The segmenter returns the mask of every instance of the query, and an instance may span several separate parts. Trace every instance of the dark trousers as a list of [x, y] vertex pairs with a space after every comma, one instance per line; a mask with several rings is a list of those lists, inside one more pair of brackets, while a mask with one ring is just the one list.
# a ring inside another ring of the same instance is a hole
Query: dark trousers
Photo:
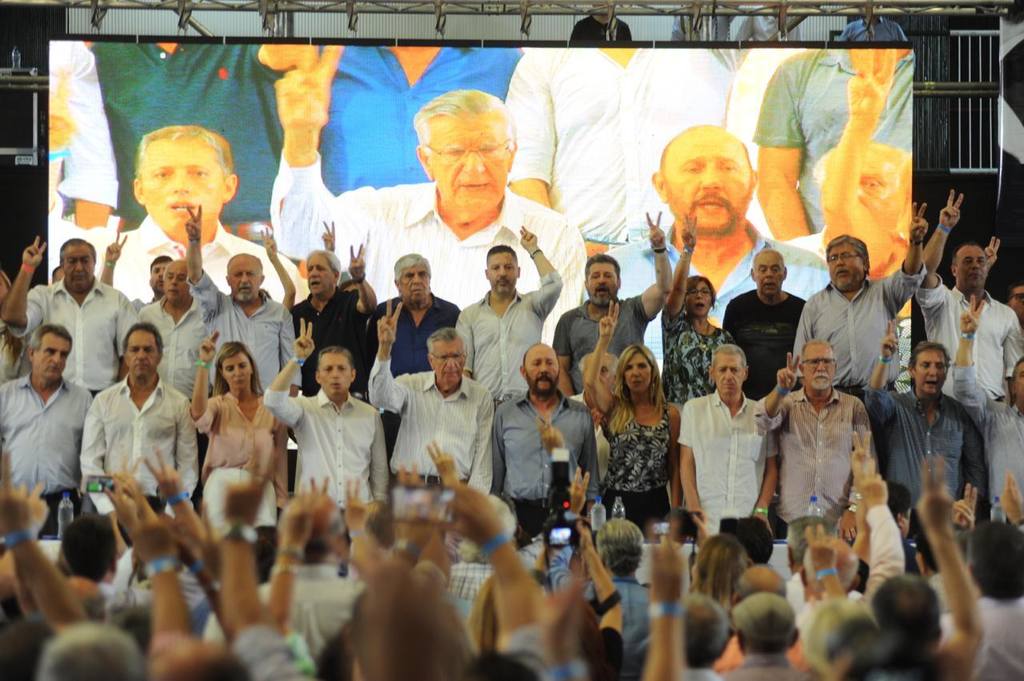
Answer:
[[385, 410], [381, 412], [381, 417], [384, 434], [387, 457], [389, 468], [394, 451], [398, 433], [401, 423], [401, 415]]
[[531, 539], [535, 537], [543, 531], [544, 524], [550, 515], [550, 511], [545, 501], [544, 503], [532, 500], [513, 500], [515, 508], [518, 524]]
[[[64, 489], [56, 492], [42, 495], [42, 498], [47, 504], [49, 511], [47, 519], [39, 533], [40, 536], [50, 536], [54, 537], [58, 535], [58, 510], [59, 504], [63, 497]], [[76, 518], [81, 512], [82, 508], [82, 499], [77, 489], [69, 489], [68, 492], [74, 506], [74, 510]]]

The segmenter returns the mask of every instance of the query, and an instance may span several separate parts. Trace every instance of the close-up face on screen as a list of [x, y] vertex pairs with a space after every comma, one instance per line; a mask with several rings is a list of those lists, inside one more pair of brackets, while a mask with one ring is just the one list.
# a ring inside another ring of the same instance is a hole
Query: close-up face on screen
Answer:
[[[264, 236], [270, 234], [301, 294], [307, 291], [303, 261], [311, 251], [325, 248], [324, 229], [333, 224], [332, 247], [345, 267], [352, 251], [364, 247], [368, 279], [381, 298], [397, 295], [395, 261], [413, 251], [438, 264], [428, 278], [431, 293], [465, 308], [489, 291], [487, 251], [507, 244], [517, 255], [519, 291], [535, 290], [541, 282], [515, 224], [529, 229], [564, 282], [552, 319], [591, 296], [585, 265], [588, 256], [607, 252], [620, 266], [601, 291], [625, 298], [642, 294], [655, 280], [650, 225], [662, 228], [671, 265], [675, 265], [690, 234], [697, 244], [689, 272], [703, 277], [711, 295], [689, 297], [718, 324], [730, 299], [755, 288], [759, 275], [805, 299], [831, 281], [824, 244], [847, 233], [866, 243], [870, 259], [849, 264], [850, 276], [882, 277], [898, 269], [906, 250], [910, 220], [913, 55], [909, 49], [816, 49], [405, 47], [85, 42], [51, 42], [49, 253], [56, 268], [60, 244], [73, 236], [88, 240], [101, 252], [120, 235], [125, 244], [113, 283], [131, 298], [149, 298], [152, 259], [160, 255], [183, 258], [189, 217], [202, 211], [203, 250], [214, 282], [227, 290], [227, 261], [239, 252], [265, 257]], [[651, 323], [646, 342], [661, 357], [660, 324]], [[415, 227], [440, 218], [450, 228], [440, 236]], [[264, 286], [274, 296], [277, 279], [267, 275]]]

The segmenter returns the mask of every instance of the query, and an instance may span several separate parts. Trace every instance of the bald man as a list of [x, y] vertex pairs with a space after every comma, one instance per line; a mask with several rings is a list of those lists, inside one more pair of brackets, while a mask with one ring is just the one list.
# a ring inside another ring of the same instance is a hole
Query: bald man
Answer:
[[[667, 245], [669, 261], [675, 268], [685, 251], [683, 235], [690, 224], [696, 236], [696, 245], [689, 255], [689, 275], [704, 275], [710, 280], [717, 294], [710, 316], [716, 324], [720, 324], [727, 305], [734, 298], [756, 287], [751, 275], [756, 254], [767, 247], [777, 251], [786, 263], [790, 290], [801, 296], [809, 295], [828, 284], [828, 270], [820, 257], [807, 251], [764, 238], [748, 220], [747, 215], [757, 184], [757, 176], [752, 167], [746, 146], [733, 134], [718, 126], [696, 126], [682, 132], [670, 141], [663, 151], [659, 170], [653, 174], [652, 183], [662, 201], [669, 206], [673, 219]], [[622, 271], [620, 298], [641, 293], [654, 277], [654, 254], [647, 243], [636, 242], [610, 251], [620, 264]], [[650, 324], [644, 342], [659, 354], [661, 347], [661, 325]]]

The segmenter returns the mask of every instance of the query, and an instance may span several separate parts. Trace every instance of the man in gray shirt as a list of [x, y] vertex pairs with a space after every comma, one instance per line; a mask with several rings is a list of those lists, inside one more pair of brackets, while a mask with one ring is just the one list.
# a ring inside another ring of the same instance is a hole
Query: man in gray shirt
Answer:
[[[578, 468], [591, 475], [587, 495], [591, 499], [597, 494], [599, 479], [593, 422], [588, 408], [558, 390], [560, 367], [553, 347], [537, 343], [526, 352], [521, 372], [528, 386], [526, 394], [502, 403], [495, 412], [492, 439], [493, 475], [490, 493], [513, 500], [520, 526], [532, 537], [539, 533], [550, 512], [548, 504], [551, 479], [551, 456], [548, 450], [549, 438], [569, 450], [570, 479]], [[541, 430], [545, 431], [543, 440]]]
[[43, 534], [56, 534], [57, 507], [65, 492], [72, 498], [76, 511], [80, 510], [79, 488], [81, 481], [79, 458], [85, 419], [92, 399], [86, 388], [64, 381], [63, 374], [72, 346], [72, 336], [62, 325], [43, 324], [36, 329], [29, 342], [30, 374], [0, 386], [0, 448], [10, 460], [12, 483], [32, 489], [37, 483], [43, 484], [43, 497], [51, 510]]
[[881, 343], [881, 350], [865, 395], [865, 403], [874, 428], [880, 467], [886, 480], [900, 483], [908, 488], [915, 504], [921, 493], [920, 470], [924, 457], [940, 456], [945, 459], [946, 484], [951, 496], [961, 498], [965, 482], [973, 485], [984, 500], [988, 485], [986, 464], [981, 436], [963, 405], [942, 393], [949, 364], [949, 355], [942, 344], [925, 341], [914, 346], [908, 369], [914, 386], [911, 393], [896, 393], [884, 389], [889, 367], [898, 348], [894, 322], [889, 322], [888, 330]]
[[558, 387], [564, 395], [573, 395], [583, 391], [583, 383], [579, 365], [582, 358], [594, 349], [597, 342], [599, 320], [607, 314], [611, 301], [618, 301], [620, 308], [620, 317], [608, 351], [617, 355], [626, 347], [635, 343], [642, 343], [648, 323], [658, 315], [672, 286], [672, 270], [667, 254], [666, 237], [660, 226], [648, 218], [650, 233], [650, 245], [655, 257], [655, 282], [640, 295], [619, 301], [618, 294], [621, 284], [621, 272], [619, 264], [613, 257], [599, 253], [588, 258], [585, 269], [585, 283], [588, 299], [582, 305], [563, 314], [556, 326], [553, 345], [558, 357], [561, 372]]

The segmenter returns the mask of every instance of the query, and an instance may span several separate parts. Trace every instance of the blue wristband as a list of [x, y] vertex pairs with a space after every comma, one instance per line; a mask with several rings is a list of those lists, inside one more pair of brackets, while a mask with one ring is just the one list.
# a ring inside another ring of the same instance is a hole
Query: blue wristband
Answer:
[[973, 341], [975, 338], [975, 334], [976, 333], [973, 332], [969, 333], [961, 333], [961, 338], [965, 340], [968, 340]]
[[166, 572], [176, 572], [180, 566], [180, 562], [178, 558], [174, 556], [159, 557], [147, 563], [146, 568], [147, 573], [150, 578], [158, 574]]
[[681, 603], [674, 601], [669, 601], [665, 602], [657, 602], [649, 604], [648, 614], [650, 619], [655, 619], [665, 617], [681, 617], [683, 613], [683, 609]]
[[948, 235], [952, 232], [952, 227], [947, 227], [940, 222], [937, 226], [937, 229], [943, 232], [944, 234]]
[[887, 365], [891, 364], [893, 358], [890, 356], [891, 357], [886, 357], [882, 355], [880, 355], [878, 360], [880, 364]]
[[589, 678], [589, 673], [586, 664], [581, 660], [577, 659], [568, 663], [547, 669], [547, 678], [553, 681], [568, 681], [572, 679], [584, 679]]
[[190, 495], [188, 491], [183, 491], [171, 496], [167, 499], [167, 503], [172, 506], [174, 506], [185, 501], [190, 500]]
[[503, 533], [499, 533], [482, 545], [481, 550], [488, 559], [489, 559], [496, 550], [510, 541], [510, 537]]
[[777, 385], [775, 389], [780, 396], [784, 396], [788, 395], [791, 391], [790, 389]]
[[301, 368], [304, 364], [306, 360], [302, 359], [297, 356], [293, 356], [290, 360], [294, 362]]
[[21, 543], [35, 539], [35, 533], [28, 529], [16, 531], [4, 535], [4, 544], [7, 550], [11, 550]]
[[816, 580], [820, 581], [829, 576], [838, 576], [837, 569], [833, 567], [820, 570], [816, 571]]

